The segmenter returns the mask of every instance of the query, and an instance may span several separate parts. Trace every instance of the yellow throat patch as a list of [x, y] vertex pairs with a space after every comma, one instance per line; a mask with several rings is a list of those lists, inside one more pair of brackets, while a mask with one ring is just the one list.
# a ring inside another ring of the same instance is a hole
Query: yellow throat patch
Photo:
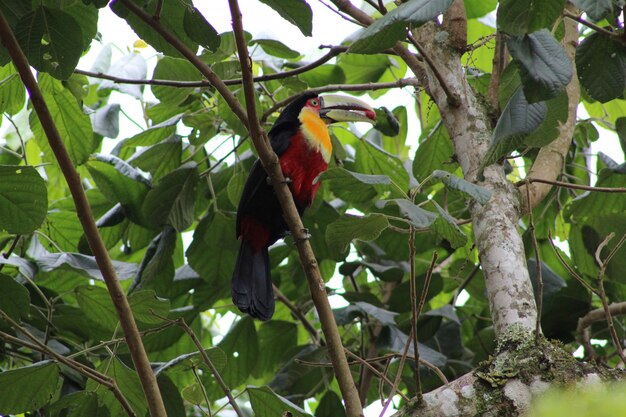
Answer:
[[322, 120], [316, 112], [306, 107], [302, 109], [299, 115], [299, 119], [302, 125], [301, 129], [306, 140], [309, 146], [314, 150], [321, 153], [324, 160], [328, 163], [330, 160], [332, 152], [332, 145], [328, 130], [326, 123]]

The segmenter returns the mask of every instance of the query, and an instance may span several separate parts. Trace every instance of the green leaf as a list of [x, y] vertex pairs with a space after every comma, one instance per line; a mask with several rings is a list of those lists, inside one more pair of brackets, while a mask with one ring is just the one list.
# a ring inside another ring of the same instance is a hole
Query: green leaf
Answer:
[[228, 362], [226, 367], [222, 373], [225, 382], [229, 387], [234, 388], [244, 383], [249, 377], [256, 365], [259, 353], [258, 341], [255, 326], [252, 318], [247, 316], [239, 320], [239, 321], [226, 335], [218, 345], [226, 354]]
[[560, 17], [565, 4], [565, 0], [500, 0], [497, 15], [497, 25], [499, 29], [511, 35], [524, 35], [545, 28], [551, 29], [556, 19]]
[[351, 242], [355, 239], [366, 241], [370, 241], [376, 239], [384, 229], [386, 229], [389, 225], [387, 218], [383, 215], [379, 214], [372, 214], [362, 217], [350, 215], [346, 214], [329, 225], [326, 230], [325, 237], [331, 253], [340, 254], [346, 252]]
[[[35, 262], [42, 272], [50, 272], [58, 269], [71, 271], [80, 273], [83, 276], [92, 279], [103, 281], [103, 277], [101, 273], [100, 269], [93, 256], [89, 256], [78, 253], [52, 253], [40, 254], [36, 257]], [[137, 265], [133, 263], [129, 263], [113, 260], [112, 263], [120, 280], [125, 280], [133, 277], [137, 270]]]
[[294, 25], [306, 36], [312, 36], [312, 11], [309, 5], [303, 0], [259, 0], [263, 3], [269, 6], [281, 15], [281, 17]]
[[379, 19], [361, 32], [348, 51], [353, 53], [370, 54], [376, 53], [395, 46], [396, 42], [402, 40], [406, 37], [407, 26], [411, 25], [411, 28], [416, 28], [433, 19], [444, 12], [451, 4], [453, 0], [411, 0], [402, 4]]
[[119, 320], [115, 309], [112, 303], [111, 298], [107, 290], [96, 286], [84, 285], [78, 287], [74, 290], [78, 303], [83, 314], [90, 322], [108, 331], [115, 331]]
[[[198, 70], [186, 59], [169, 57], [166, 56], [159, 60], [154, 70], [153, 79], [159, 79], [179, 81], [199, 81], [203, 78]], [[153, 85], [151, 89], [157, 99], [162, 103], [166, 103], [174, 106], [178, 106], [182, 103], [188, 100], [189, 96], [195, 93], [195, 88], [187, 88], [163, 86]]]
[[36, 169], [30, 166], [16, 166], [0, 165], [0, 228], [10, 233], [21, 234], [28, 234], [37, 229], [43, 222], [46, 216], [48, 207], [48, 201], [46, 185]]
[[438, 123], [428, 134], [426, 138], [421, 140], [420, 144], [415, 153], [412, 168], [413, 174], [418, 181], [423, 181], [437, 169], [452, 171], [457, 167], [454, 162], [454, 151], [453, 144], [442, 124]]
[[372, 82], [378, 82], [392, 65], [393, 62], [388, 55], [372, 55], [354, 54], [341, 54], [337, 59], [337, 63], [344, 73], [346, 78], [345, 82], [348, 84], [356, 84]]
[[[98, 142], [94, 141], [90, 117], [83, 113], [74, 96], [58, 81], [45, 74], [39, 74], [39, 84], [54, 122], [74, 164], [79, 165], [83, 164], [96, 147]], [[38, 145], [46, 155], [48, 161], [54, 161], [53, 155], [38, 117], [34, 111], [28, 116], [31, 129], [35, 135]]]
[[347, 417], [346, 412], [343, 405], [340, 397], [332, 390], [328, 390], [323, 396], [315, 410], [315, 417]]
[[603, 103], [622, 96], [626, 85], [624, 69], [626, 62], [626, 52], [622, 44], [605, 35], [595, 32], [583, 40], [576, 49], [576, 68], [581, 85], [592, 98]]
[[572, 3], [578, 7], [586, 12], [591, 19], [595, 21], [599, 21], [606, 17], [613, 9], [613, 4], [612, 0], [572, 0]]
[[[229, 286], [230, 278], [234, 269], [236, 256], [240, 245], [235, 236], [235, 218], [221, 213], [216, 213], [202, 219], [196, 228], [192, 242], [187, 251], [187, 255], [190, 266], [206, 281], [223, 293]], [[208, 252], [212, 256], [207, 256]]]
[[296, 59], [301, 56], [299, 52], [293, 50], [280, 41], [269, 39], [259, 39], [251, 42], [251, 45], [258, 45], [268, 54], [279, 58], [288, 59]]
[[[114, 13], [127, 22], [135, 32], [139, 38], [144, 40], [157, 50], [169, 56], [180, 57], [180, 55], [176, 48], [149, 25], [127, 9], [120, 0], [114, 0], [110, 6]], [[161, 4], [162, 8], [159, 21], [162, 25], [176, 36], [184, 44], [193, 51], [198, 50], [198, 44], [186, 33], [184, 21], [185, 13], [188, 8], [186, 2], [174, 1], [162, 1]], [[151, 16], [155, 16], [157, 2], [147, 2], [132, 0], [147, 13]]]
[[364, 203], [369, 201], [385, 189], [377, 186], [389, 186], [391, 182], [390, 178], [385, 175], [368, 175], [349, 171], [341, 167], [336, 167], [328, 170], [320, 176], [320, 180], [330, 184], [330, 188], [335, 195], [347, 202], [358, 203]]
[[22, 317], [27, 317], [30, 310], [30, 295], [25, 286], [18, 283], [10, 276], [0, 273], [0, 287], [3, 291], [0, 291], [0, 309], [10, 317], [19, 322]]
[[11, 116], [13, 116], [17, 113], [24, 107], [25, 95], [26, 90], [19, 76], [12, 63], [0, 67], [0, 108], [5, 112]]
[[40, 71], [48, 73], [58, 79], [69, 79], [77, 65], [84, 48], [82, 29], [76, 20], [69, 14], [61, 10], [42, 5], [22, 16], [16, 27], [15, 36], [32, 66]]
[[[189, 371], [193, 368], [204, 366], [204, 360], [198, 351], [193, 352], [181, 355], [161, 365], [155, 369], [155, 375], [159, 376], [163, 371], [172, 372], [185, 372]], [[205, 349], [205, 352], [216, 369], [220, 372], [224, 369], [227, 363], [226, 353], [220, 347], [212, 347]]]
[[488, 202], [492, 194], [490, 190], [467, 181], [461, 178], [455, 176], [447, 172], [438, 170], [433, 173], [433, 177], [442, 180], [446, 186], [461, 192], [483, 205]]
[[374, 318], [384, 325], [389, 326], [395, 326], [396, 324], [395, 317], [399, 314], [373, 305], [366, 302], [357, 301], [346, 307], [333, 310], [333, 314], [335, 315], [338, 325], [345, 325], [350, 323], [358, 317], [367, 317], [368, 315]]
[[290, 415], [294, 417], [311, 417], [311, 415], [304, 410], [285, 398], [278, 395], [268, 387], [264, 386], [259, 388], [253, 387], [248, 387], [247, 390], [253, 411], [257, 417], [272, 417]]
[[524, 94], [529, 103], [532, 103], [553, 98], [559, 94], [571, 80], [573, 73], [572, 62], [562, 46], [546, 28], [527, 35], [509, 37], [507, 45], [513, 59], [519, 68], [524, 90]]
[[331, 64], [325, 64], [299, 75], [298, 78], [306, 83], [311, 88], [320, 87], [331, 84], [342, 84], [346, 82], [346, 75], [340, 66]]
[[403, 164], [398, 157], [385, 151], [367, 140], [359, 140], [356, 146], [355, 169], [361, 173], [371, 175], [386, 175], [402, 190], [407, 190], [409, 186], [409, 175]]
[[183, 23], [185, 32], [193, 41], [206, 48], [214, 52], [220, 47], [221, 40], [217, 32], [196, 7], [186, 7], [185, 9]]
[[536, 147], [543, 147], [559, 137], [559, 126], [567, 120], [568, 116], [568, 105], [569, 100], [566, 92], [563, 92], [556, 97], [547, 101], [546, 100], [547, 112], [545, 118], [539, 127], [525, 138], [524, 143], [529, 146]]
[[[293, 322], [278, 320], [271, 320], [261, 324], [258, 331], [259, 349], [260, 354], [255, 371], [255, 376], [261, 377], [275, 374], [278, 368], [283, 362], [283, 358], [289, 350], [297, 346], [298, 342], [298, 325]], [[275, 346], [281, 346], [281, 349], [275, 349]]]
[[539, 127], [545, 118], [547, 113], [547, 107], [545, 102], [540, 102], [531, 104], [526, 101], [523, 90], [519, 87], [509, 101], [502, 113], [498, 121], [492, 137], [492, 143], [482, 164], [483, 167], [490, 165], [511, 152], [523, 143], [525, 137]]
[[115, 203], [119, 202], [130, 219], [139, 224], [143, 224], [146, 222], [141, 208], [150, 188], [149, 183], [140, 172], [124, 161], [111, 155], [96, 155], [97, 159], [88, 161], [86, 166], [96, 184], [109, 201]]
[[455, 219], [447, 212], [434, 200], [431, 200], [439, 212], [439, 216], [432, 225], [432, 229], [439, 235], [447, 240], [454, 249], [464, 246], [467, 242], [467, 237], [456, 223]]
[[173, 257], [178, 236], [174, 228], [170, 226], [165, 226], [159, 236], [155, 237], [146, 250], [144, 257], [129, 291], [139, 288], [144, 289], [154, 289], [159, 295], [166, 294], [171, 286], [175, 271]]
[[155, 145], [143, 148], [126, 161], [136, 167], [151, 174], [153, 181], [157, 181], [180, 165], [182, 157], [182, 139], [179, 135], [174, 135]]
[[227, 189], [227, 193], [229, 200], [234, 207], [237, 207], [238, 205], [245, 186], [245, 183], [248, 177], [248, 173], [244, 171], [240, 170], [235, 173], [228, 182]]
[[26, 412], [37, 410], [49, 403], [57, 389], [59, 381], [59, 368], [57, 364], [51, 361], [42, 361], [31, 365], [6, 371], [0, 373], [0, 390], [3, 394], [0, 397], [0, 414], [5, 415], [28, 413]]
[[119, 120], [120, 106], [117, 102], [112, 104], [108, 104], [98, 109], [94, 112], [90, 114], [90, 117], [94, 133], [110, 138], [116, 138], [119, 133]]
[[64, 415], [62, 411], [67, 410], [66, 415], [68, 417], [79, 417], [87, 415], [97, 417], [101, 416], [98, 412], [98, 395], [94, 392], [80, 391], [76, 391], [64, 396], [63, 396], [57, 401], [50, 405], [48, 409], [49, 413], [54, 416]]
[[[148, 412], [146, 401], [137, 372], [131, 369], [122, 362], [116, 356], [103, 360], [97, 370], [114, 379], [117, 386], [124, 395], [124, 396], [137, 416], [145, 416]], [[89, 378], [86, 385], [86, 389], [90, 391], [98, 391], [99, 397], [99, 402], [108, 409], [110, 416], [118, 416], [127, 415], [111, 391], [102, 386]]]
[[170, 309], [170, 300], [157, 297], [154, 291], [149, 290], [133, 291], [128, 297], [128, 300], [135, 318], [139, 322], [154, 325], [163, 323], [162, 317], [167, 317]]
[[183, 115], [177, 115], [163, 122], [153, 126], [134, 136], [125, 140], [117, 146], [121, 149], [128, 147], [147, 146], [154, 145], [172, 136], [176, 131], [177, 124], [181, 119]]
[[142, 208], [145, 218], [149, 219], [150, 223], [154, 226], [159, 227], [164, 224], [171, 224], [177, 231], [182, 232], [190, 226], [195, 219], [194, 214], [195, 190], [198, 180], [198, 174], [195, 162], [188, 162], [160, 179], [156, 186], [147, 193]]
[[433, 213], [417, 206], [409, 200], [405, 199], [395, 199], [393, 200], [388, 200], [384, 203], [387, 205], [391, 203], [397, 205], [402, 215], [413, 224], [416, 228], [423, 228], [430, 227], [436, 219], [438, 217]]

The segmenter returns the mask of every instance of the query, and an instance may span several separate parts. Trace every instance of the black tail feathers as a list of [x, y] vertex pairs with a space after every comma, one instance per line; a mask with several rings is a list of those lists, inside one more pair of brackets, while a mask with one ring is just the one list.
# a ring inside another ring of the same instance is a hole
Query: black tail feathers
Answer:
[[232, 295], [232, 299], [234, 303], [241, 311], [261, 320], [269, 320], [273, 315], [275, 308], [274, 293], [270, 274], [268, 250], [265, 248], [260, 251], [255, 251], [251, 245], [242, 241], [239, 251], [231, 283]]

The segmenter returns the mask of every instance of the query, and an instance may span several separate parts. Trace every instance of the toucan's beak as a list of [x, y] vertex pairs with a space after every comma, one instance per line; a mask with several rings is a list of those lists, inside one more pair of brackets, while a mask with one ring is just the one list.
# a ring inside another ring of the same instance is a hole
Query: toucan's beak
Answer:
[[340, 122], [344, 121], [349, 122], [367, 122], [375, 124], [376, 118], [376, 114], [373, 108], [366, 103], [354, 97], [349, 96], [335, 95], [328, 95], [320, 96], [321, 100], [320, 117], [328, 123]]

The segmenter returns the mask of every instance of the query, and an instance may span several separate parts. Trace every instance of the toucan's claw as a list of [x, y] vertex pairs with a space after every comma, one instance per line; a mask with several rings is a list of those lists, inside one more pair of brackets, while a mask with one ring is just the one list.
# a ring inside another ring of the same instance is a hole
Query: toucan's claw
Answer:
[[[280, 182], [289, 185], [293, 183], [293, 181], [291, 178], [287, 177], [285, 177], [284, 181], [282, 181]], [[268, 177], [270, 176], [266, 177], [266, 182], [268, 185], [272, 185], [272, 181], [270, 177]]]

